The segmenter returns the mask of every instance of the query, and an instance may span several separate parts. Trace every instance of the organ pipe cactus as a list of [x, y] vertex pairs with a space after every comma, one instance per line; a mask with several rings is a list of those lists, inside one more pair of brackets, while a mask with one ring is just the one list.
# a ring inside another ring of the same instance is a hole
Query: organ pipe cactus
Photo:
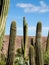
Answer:
[[43, 53], [41, 41], [41, 35], [42, 27], [42, 23], [40, 22], [37, 23], [36, 36], [36, 41], [35, 45], [36, 51], [36, 65], [44, 65], [44, 62], [43, 59], [44, 61], [43, 57]]
[[28, 25], [27, 25], [25, 17], [23, 17], [23, 37], [24, 49], [24, 59], [27, 55], [26, 52], [27, 50], [28, 38], [27, 34], [28, 36]]
[[33, 44], [33, 37], [31, 40], [31, 44], [29, 50], [29, 64], [32, 65], [36, 65], [35, 60], [35, 50]]
[[10, 31], [9, 44], [8, 49], [8, 53], [6, 65], [14, 65], [14, 61], [15, 53], [15, 43], [16, 31], [16, 22], [14, 20], [11, 25]]
[[[6, 20], [8, 12], [8, 11], [10, 0], [0, 0], [0, 51], [1, 51], [3, 40], [5, 30]], [[0, 55], [1, 56], [1, 52]], [[0, 58], [1, 60], [1, 57]]]
[[46, 51], [48, 51], [49, 49], [49, 31], [48, 33], [47, 42], [46, 47]]

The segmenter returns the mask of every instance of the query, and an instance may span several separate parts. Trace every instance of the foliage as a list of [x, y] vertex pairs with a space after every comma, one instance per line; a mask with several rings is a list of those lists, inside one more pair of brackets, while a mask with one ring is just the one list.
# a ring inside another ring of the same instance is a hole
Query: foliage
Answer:
[[14, 56], [16, 56], [15, 61], [15, 65], [28, 65], [29, 64], [29, 60], [28, 59], [24, 59], [22, 52], [21, 53], [21, 48], [17, 49], [17, 53], [16, 51], [17, 54]]

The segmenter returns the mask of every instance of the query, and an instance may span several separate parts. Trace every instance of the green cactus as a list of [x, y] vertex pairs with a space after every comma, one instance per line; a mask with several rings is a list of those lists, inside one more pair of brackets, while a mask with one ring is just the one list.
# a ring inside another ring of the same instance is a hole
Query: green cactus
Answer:
[[9, 44], [8, 49], [8, 53], [6, 65], [14, 65], [14, 61], [15, 53], [15, 43], [16, 31], [16, 22], [14, 20], [11, 25], [10, 31]]
[[31, 40], [31, 45], [34, 46], [33, 39], [32, 37]]
[[3, 2], [4, 1], [0, 0], [0, 14], [1, 16], [2, 6]]
[[25, 17], [23, 17], [23, 37], [24, 43], [24, 47], [25, 49], [25, 45], [27, 33], [27, 26], [28, 28]]
[[47, 41], [46, 46], [46, 50], [44, 54], [44, 63], [48, 65], [49, 65], [49, 33], [48, 31]]
[[25, 17], [23, 17], [23, 37], [24, 49], [24, 58], [26, 58], [27, 54], [26, 53], [28, 41], [28, 35], [27, 37], [28, 33], [28, 25], [27, 25]]
[[23, 57], [24, 55], [24, 48], [23, 39], [21, 39], [21, 46]]
[[49, 31], [48, 33], [47, 42], [46, 47], [46, 51], [48, 51], [49, 49]]
[[[1, 51], [3, 40], [5, 30], [6, 20], [8, 12], [9, 4], [10, 0], [0, 0], [0, 53]], [[0, 56], [0, 61], [1, 59], [1, 58]], [[1, 52], [0, 55], [1, 56]]]
[[[35, 60], [35, 50], [33, 45], [30, 45], [29, 52], [29, 64], [32, 65], [36, 65]], [[32, 42], [31, 41], [31, 43], [32, 43]]]
[[[27, 24], [26, 22], [26, 18], [24, 16], [23, 18], [23, 26]], [[24, 31], [24, 29], [22, 30]], [[25, 32], [23, 32], [23, 33], [24, 33]]]
[[42, 27], [42, 23], [40, 22], [37, 23], [36, 36], [36, 40], [35, 44], [36, 52], [36, 65], [44, 65], [43, 53], [41, 41], [41, 35]]

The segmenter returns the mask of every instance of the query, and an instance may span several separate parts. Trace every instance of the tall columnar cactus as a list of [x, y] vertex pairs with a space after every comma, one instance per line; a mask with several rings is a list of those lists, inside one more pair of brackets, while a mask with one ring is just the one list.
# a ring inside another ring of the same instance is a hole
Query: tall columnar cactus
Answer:
[[47, 42], [46, 47], [46, 51], [48, 51], [49, 49], [49, 31], [48, 33]]
[[43, 53], [41, 41], [41, 35], [42, 27], [42, 23], [40, 22], [37, 23], [36, 36], [36, 41], [35, 45], [36, 51], [36, 65], [44, 65], [43, 57]]
[[[5, 30], [6, 20], [8, 12], [9, 4], [10, 0], [0, 0], [0, 51], [2, 46], [4, 34]], [[1, 53], [0, 52], [0, 54], [1, 54]], [[0, 57], [0, 59], [1, 59], [1, 58]]]
[[14, 61], [15, 53], [15, 43], [16, 31], [16, 22], [14, 20], [11, 25], [10, 31], [9, 44], [8, 49], [8, 53], [6, 65], [14, 65]]
[[27, 25], [25, 17], [23, 17], [23, 37], [24, 49], [24, 59], [27, 55], [26, 53], [28, 41], [28, 35], [27, 37], [28, 33], [28, 25]]
[[29, 64], [32, 65], [36, 65], [35, 60], [35, 50], [33, 44], [33, 39], [31, 39], [31, 44], [29, 50]]
[[28, 27], [25, 17], [23, 17], [23, 36], [24, 42], [24, 46], [25, 48], [26, 37], [27, 37]]

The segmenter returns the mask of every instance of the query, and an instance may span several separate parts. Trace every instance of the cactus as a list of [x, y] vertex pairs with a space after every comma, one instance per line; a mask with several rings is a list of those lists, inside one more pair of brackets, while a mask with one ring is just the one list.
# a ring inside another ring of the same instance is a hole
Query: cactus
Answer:
[[48, 33], [46, 45], [46, 50], [44, 54], [44, 63], [48, 65], [49, 65], [49, 31]]
[[3, 39], [4, 34], [5, 30], [5, 27], [6, 21], [8, 10], [9, 4], [9, 0], [8, 1], [6, 0], [0, 0], [0, 8], [1, 6], [0, 11], [0, 48], [1, 50]]
[[44, 65], [43, 57], [43, 53], [41, 41], [41, 35], [42, 27], [42, 23], [40, 22], [37, 23], [36, 36], [36, 40], [35, 44], [36, 52], [36, 65]]
[[0, 0], [0, 14], [1, 16], [2, 6], [3, 2], [4, 1]]
[[33, 38], [31, 38], [31, 45], [34, 46], [33, 42]]
[[27, 27], [28, 27], [26, 21], [25, 17], [23, 17], [23, 36], [24, 40], [23, 38], [24, 42], [24, 48], [25, 46], [27, 34], [27, 30], [28, 32]]
[[49, 49], [49, 31], [48, 33], [47, 42], [46, 47], [46, 51], [48, 51]]
[[14, 20], [11, 25], [10, 31], [9, 44], [8, 49], [8, 53], [6, 65], [14, 65], [14, 61], [15, 53], [15, 43], [16, 31], [16, 22]]
[[24, 48], [23, 39], [21, 39], [21, 48], [23, 56], [24, 56]]
[[[5, 30], [6, 20], [8, 12], [9, 4], [9, 0], [0, 0], [0, 53], [1, 51], [3, 40]], [[1, 56], [1, 52], [0, 55]], [[1, 61], [1, 57], [0, 58]]]
[[28, 35], [27, 37], [28, 33], [28, 25], [27, 25], [25, 17], [23, 17], [23, 37], [24, 49], [24, 58], [26, 58], [27, 54], [26, 53], [28, 41]]
[[29, 52], [29, 64], [32, 65], [36, 65], [35, 62], [35, 53], [34, 46], [32, 45], [30, 45]]

